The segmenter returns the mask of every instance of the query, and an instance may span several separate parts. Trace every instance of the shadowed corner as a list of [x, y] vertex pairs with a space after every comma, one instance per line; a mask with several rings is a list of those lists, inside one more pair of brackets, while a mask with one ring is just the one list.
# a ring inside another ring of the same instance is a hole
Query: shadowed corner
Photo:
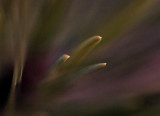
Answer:
[[13, 66], [9, 65], [5, 65], [7, 66], [3, 67], [3, 70], [1, 70], [0, 79], [0, 94], [1, 92], [0, 99], [0, 110], [1, 112], [4, 108], [7, 102], [9, 95], [11, 87], [12, 80], [13, 76]]

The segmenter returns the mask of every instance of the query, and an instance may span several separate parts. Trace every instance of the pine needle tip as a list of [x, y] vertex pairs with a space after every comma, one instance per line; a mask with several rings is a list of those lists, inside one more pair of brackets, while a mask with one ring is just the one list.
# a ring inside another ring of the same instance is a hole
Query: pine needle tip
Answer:
[[101, 63], [102, 68], [103, 67], [106, 67], [107, 63]]
[[94, 36], [98, 39], [97, 40], [101, 41], [102, 39], [102, 37], [100, 36]]
[[65, 54], [63, 55], [64, 61], [65, 61], [69, 59], [71, 57], [69, 55]]

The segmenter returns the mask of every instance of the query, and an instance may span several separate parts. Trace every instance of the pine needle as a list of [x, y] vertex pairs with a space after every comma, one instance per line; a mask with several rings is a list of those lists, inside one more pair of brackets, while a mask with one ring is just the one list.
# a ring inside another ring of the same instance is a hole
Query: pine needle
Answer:
[[99, 64], [95, 64], [84, 68], [80, 70], [75, 72], [67, 77], [70, 79], [67, 79], [71, 81], [69, 82], [71, 82], [78, 79], [79, 78], [83, 76], [98, 70], [103, 68], [106, 67], [107, 63], [97, 63]]
[[46, 76], [44, 82], [50, 81], [51, 80], [55, 78], [57, 74], [57, 69], [58, 71], [59, 67], [63, 65], [63, 63], [67, 61], [70, 57], [69, 55], [65, 54], [63, 55], [59, 58], [58, 58], [49, 71]]

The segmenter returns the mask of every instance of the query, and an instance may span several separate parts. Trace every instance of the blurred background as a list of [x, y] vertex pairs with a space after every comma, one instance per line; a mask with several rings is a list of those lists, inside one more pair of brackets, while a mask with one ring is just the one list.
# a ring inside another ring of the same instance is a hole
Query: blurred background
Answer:
[[50, 103], [50, 107], [40, 108], [34, 115], [35, 111], [32, 115], [43, 116], [48, 116], [52, 115], [57, 116], [153, 116], [160, 116], [160, 29], [160, 0], [22, 0], [1, 0], [0, 3], [0, 93], [0, 106], [3, 108], [7, 100], [13, 75], [15, 62], [21, 62], [23, 65], [22, 87], [20, 95], [20, 104], [25, 104], [25, 108], [32, 106], [29, 102], [34, 91], [36, 91], [36, 86], [43, 77], [53, 62], [63, 54], [69, 54], [83, 41], [90, 37], [97, 35], [102, 36], [102, 41], [96, 48], [81, 64], [82, 67], [101, 62], [106, 62], [107, 64], [106, 68], [85, 76], [80, 80], [76, 82], [64, 92], [54, 99], [54, 103]]

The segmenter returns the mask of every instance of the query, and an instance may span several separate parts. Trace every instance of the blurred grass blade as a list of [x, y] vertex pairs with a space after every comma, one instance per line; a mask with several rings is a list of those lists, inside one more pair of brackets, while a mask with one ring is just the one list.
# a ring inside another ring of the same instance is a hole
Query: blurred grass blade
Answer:
[[12, 80], [11, 90], [10, 91], [8, 100], [6, 104], [6, 106], [4, 112], [6, 116], [14, 116], [16, 104], [16, 93], [19, 89], [20, 88], [16, 85], [20, 85], [22, 78], [23, 69], [26, 55], [27, 47], [27, 40], [26, 42], [27, 37], [26, 30], [25, 31], [26, 27], [30, 24], [26, 24], [22, 25], [20, 22], [21, 18], [20, 17], [21, 13], [20, 11], [24, 9], [21, 9], [21, 6], [22, 5], [25, 10], [25, 7], [20, 2], [19, 0], [18, 0], [14, 2], [11, 7], [12, 7], [10, 13], [11, 13], [10, 20], [10, 24], [8, 25], [10, 29], [9, 41], [11, 42], [12, 49], [11, 49], [14, 60], [14, 72]]
[[155, 4], [157, 4], [158, 0], [136, 0], [125, 8], [119, 14], [112, 18], [112, 20], [108, 21], [109, 22], [101, 26], [101, 28], [98, 32], [102, 34], [104, 38], [107, 38], [104, 41], [105, 43], [111, 41], [111, 40], [116, 38], [120, 36], [131, 29], [133, 27], [138, 24], [139, 24], [140, 21], [145, 18], [145, 17], [149, 11], [150, 10], [154, 7]]
[[39, 18], [36, 25], [34, 38], [35, 38], [32, 42], [31, 49], [38, 50], [42, 48], [46, 48], [54, 42], [54, 38], [52, 36], [58, 33], [58, 31], [57, 27], [60, 25], [63, 18], [63, 16], [65, 13], [66, 3], [68, 3], [68, 1], [66, 0], [44, 0], [41, 11], [40, 10]]
[[21, 84], [17, 81], [19, 81], [20, 78], [21, 80], [23, 69], [23, 65], [19, 62], [18, 62], [15, 64], [14, 71], [12, 82], [11, 88], [8, 100], [4, 111], [4, 116], [8, 116], [12, 115], [13, 116], [14, 115], [16, 103], [15, 104], [16, 100], [15, 102], [16, 98], [16, 93], [17, 89], [16, 89], [18, 84]]

